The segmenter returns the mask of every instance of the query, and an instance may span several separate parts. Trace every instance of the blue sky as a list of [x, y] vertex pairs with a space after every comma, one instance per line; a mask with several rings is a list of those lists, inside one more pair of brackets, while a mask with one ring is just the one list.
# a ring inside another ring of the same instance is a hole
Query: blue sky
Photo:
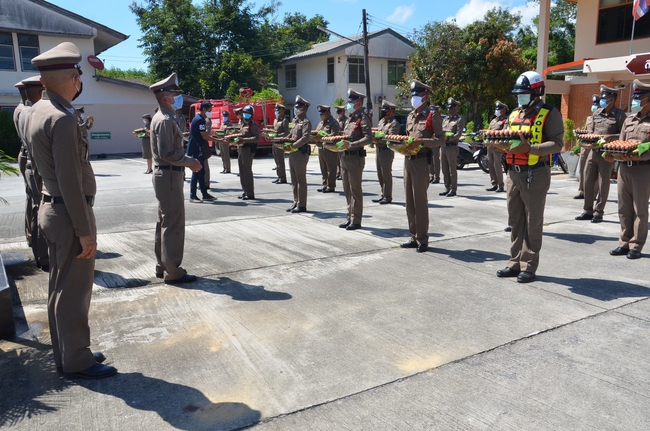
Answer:
[[[369, 18], [369, 32], [389, 27], [404, 35], [421, 28], [428, 22], [441, 21], [455, 18], [459, 25], [465, 25], [482, 18], [486, 11], [498, 6], [521, 13], [526, 24], [537, 14], [538, 8], [522, 0], [406, 0], [402, 3], [384, 0], [367, 1], [363, 0], [331, 0], [324, 2], [293, 0], [283, 0], [276, 19], [281, 20], [285, 13], [301, 12], [309, 18], [317, 14], [322, 14], [329, 23], [328, 28], [340, 34], [348, 36], [360, 33], [362, 12], [365, 7]], [[117, 67], [123, 69], [147, 69], [142, 51], [138, 46], [141, 34], [134, 15], [129, 8], [133, 0], [116, 0], [97, 2], [73, 0], [47, 0], [51, 3], [130, 36], [127, 40], [99, 55], [108, 67]], [[259, 6], [266, 3], [262, 1], [250, 1]], [[194, 3], [201, 4], [204, 0], [195, 0]], [[139, 0], [140, 5], [145, 2]]]

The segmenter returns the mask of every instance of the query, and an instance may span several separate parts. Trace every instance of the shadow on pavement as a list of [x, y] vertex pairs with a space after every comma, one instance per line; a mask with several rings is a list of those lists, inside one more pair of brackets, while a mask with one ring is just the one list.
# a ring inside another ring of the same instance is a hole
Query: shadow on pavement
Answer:
[[317, 212], [312, 215], [314, 218], [323, 219], [343, 218], [347, 218], [347, 213], [337, 212]]
[[[593, 244], [598, 241], [605, 241], [618, 242], [618, 236], [612, 236], [608, 237], [596, 235], [587, 234], [571, 233], [572, 234], [558, 233], [544, 232], [544, 236], [548, 236], [553, 237], [557, 239], [576, 243], [585, 244]], [[612, 248], [616, 248], [616, 245], [613, 245]]]
[[504, 193], [499, 193], [499, 195], [491, 196], [461, 196], [467, 199], [478, 201], [483, 201], [500, 200], [505, 201], [506, 197]]
[[127, 279], [118, 274], [96, 270], [94, 271], [94, 284], [107, 288], [128, 288], [144, 286], [150, 284], [149, 280], [134, 278]]
[[500, 261], [506, 261], [510, 259], [509, 255], [501, 253], [497, 253], [483, 250], [470, 249], [462, 250], [447, 250], [429, 246], [429, 252], [431, 252], [446, 255], [454, 259], [466, 262], [477, 262]]
[[95, 257], [97, 259], [111, 259], [120, 257], [124, 256], [122, 254], [114, 252], [103, 252], [97, 249]]
[[119, 373], [115, 377], [94, 381], [79, 381], [79, 385], [91, 391], [122, 399], [127, 406], [134, 409], [155, 412], [166, 422], [176, 429], [195, 431], [202, 430], [227, 430], [236, 429], [253, 424], [259, 421], [261, 413], [242, 403], [236, 402], [227, 402], [213, 403], [200, 391], [194, 388], [137, 373]]
[[410, 237], [410, 233], [408, 229], [394, 228], [380, 228], [363, 226], [363, 230], [367, 231], [374, 235], [384, 238], [406, 237]]
[[543, 282], [553, 283], [569, 287], [570, 291], [576, 294], [589, 297], [603, 301], [609, 301], [622, 298], [631, 298], [650, 297], [650, 287], [630, 283], [622, 281], [617, 281], [605, 279], [582, 278], [574, 279], [544, 276], [538, 276], [537, 280]]
[[236, 281], [226, 277], [221, 277], [215, 280], [207, 278], [199, 277], [197, 282], [186, 284], [171, 284], [179, 288], [194, 290], [202, 290], [209, 293], [228, 295], [234, 300], [239, 301], [270, 301], [287, 300], [293, 298], [290, 294], [283, 292], [269, 291], [265, 290], [264, 286], [247, 284]]

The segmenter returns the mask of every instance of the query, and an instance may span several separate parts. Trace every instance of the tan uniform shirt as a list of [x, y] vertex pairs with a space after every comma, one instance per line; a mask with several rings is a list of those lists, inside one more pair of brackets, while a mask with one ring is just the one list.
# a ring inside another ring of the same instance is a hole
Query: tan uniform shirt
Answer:
[[508, 124], [508, 117], [509, 116], [506, 115], [502, 116], [496, 117], [492, 119], [489, 125], [488, 130], [499, 130], [506, 129]]
[[349, 151], [361, 150], [364, 146], [372, 143], [372, 130], [371, 121], [368, 116], [361, 111], [350, 118], [345, 127], [343, 134], [351, 137], [350, 138]]
[[337, 119], [338, 124], [339, 122], [340, 130], [344, 130], [348, 120], [348, 117], [344, 115], [342, 117], [338, 118]]
[[[619, 139], [622, 140], [636, 140], [642, 142], [650, 142], [650, 114], [641, 117], [639, 113], [628, 117], [623, 124]], [[641, 161], [650, 160], [650, 150], [640, 156]]]
[[340, 133], [340, 126], [338, 122], [334, 119], [331, 115], [326, 121], [320, 121], [315, 131], [324, 131], [330, 135], [335, 136]]
[[[423, 140], [423, 146], [431, 148], [441, 146], [445, 143], [444, 137], [445, 138], [442, 125], [442, 120], [438, 112], [429, 107], [424, 109], [418, 113], [414, 110], [410, 112], [407, 118], [407, 126], [406, 131], [410, 137], [419, 138]], [[431, 115], [433, 130], [425, 125], [430, 113]]]
[[82, 140], [74, 108], [64, 99], [56, 93], [45, 91], [41, 100], [32, 106], [24, 128], [28, 148], [43, 180], [43, 192], [54, 197], [62, 197], [77, 237], [95, 235], [92, 225], [92, 208], [87, 204], [86, 196], [96, 196], [96, 185], [94, 173], [89, 161], [88, 145]]
[[[562, 117], [560, 113], [557, 109], [551, 109], [548, 114], [542, 130], [542, 143], [537, 145], [530, 145], [530, 154], [534, 154], [540, 156], [548, 155], [562, 151], [564, 144], [563, 145], [564, 126]], [[544, 104], [542, 100], [525, 110], [523, 119], [535, 118]]]
[[19, 134], [20, 136], [19, 123], [19, 118], [21, 114], [22, 111], [25, 107], [24, 103], [21, 101], [17, 106], [14, 111], [13, 114], [13, 120], [16, 130]]
[[93, 123], [88, 122], [87, 118], [82, 120], [82, 119], [78, 117], [78, 122], [82, 137], [82, 139], [88, 143], [88, 130], [92, 129]]
[[155, 165], [162, 166], [166, 166], [173, 165], [189, 167], [193, 165], [194, 161], [192, 157], [186, 156], [183, 146], [183, 136], [175, 117], [175, 112], [165, 107], [161, 107], [152, 119], [151, 125], [150, 136], [153, 153], [153, 160]]
[[442, 123], [442, 129], [446, 132], [451, 132], [455, 135], [447, 138], [446, 143], [458, 143], [465, 127], [465, 121], [463, 117], [459, 115], [454, 116], [445, 118]]
[[279, 137], [281, 137], [288, 136], [290, 132], [289, 125], [289, 120], [285, 117], [284, 117], [279, 120], [276, 118], [274, 121], [273, 127]]
[[302, 118], [295, 116], [292, 122], [293, 127], [292, 127], [288, 136], [296, 141], [291, 144], [295, 148], [299, 148], [309, 143], [312, 126], [310, 120], [306, 116]]
[[254, 144], [258, 143], [261, 138], [261, 136], [258, 125], [255, 121], [251, 121], [248, 123], [241, 122], [243, 123], [240, 125], [240, 131], [243, 135], [239, 142], [243, 142], [246, 144]]
[[592, 120], [587, 122], [587, 129], [591, 133], [602, 135], [609, 135], [614, 134], [619, 135], [622, 129], [623, 124], [626, 119], [626, 114], [621, 109], [614, 107], [607, 115], [602, 107], [595, 111], [589, 119]]
[[379, 121], [378, 126], [379, 131], [388, 134], [399, 134], [400, 125], [398, 121], [393, 117], [387, 120], [385, 117]]

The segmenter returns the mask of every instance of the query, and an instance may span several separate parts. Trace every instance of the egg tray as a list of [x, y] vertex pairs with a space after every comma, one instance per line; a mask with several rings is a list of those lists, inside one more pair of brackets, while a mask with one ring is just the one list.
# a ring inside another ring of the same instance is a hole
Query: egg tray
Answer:
[[349, 140], [351, 136], [345, 135], [338, 135], [336, 136], [330, 136], [324, 137], [323, 136], [322, 141], [326, 143], [336, 143], [343, 140]]
[[484, 141], [494, 142], [503, 141], [516, 140], [520, 139], [520, 134], [521, 132], [526, 139], [531, 139], [533, 134], [529, 131], [523, 131], [515, 130], [503, 129], [501, 130], [489, 130], [485, 131], [484, 136]]
[[393, 143], [403, 143], [410, 137], [406, 135], [390, 134], [388, 134], [384, 136], [381, 140], [386, 141]]
[[296, 141], [296, 139], [295, 138], [285, 137], [276, 137], [272, 138], [272, 140], [273, 143], [277, 143], [279, 144], [287, 142], [292, 143]]
[[600, 147], [599, 148], [601, 152], [606, 152], [614, 154], [627, 154], [631, 152], [639, 146], [640, 142], [638, 141], [627, 141], [617, 140], [605, 144]]

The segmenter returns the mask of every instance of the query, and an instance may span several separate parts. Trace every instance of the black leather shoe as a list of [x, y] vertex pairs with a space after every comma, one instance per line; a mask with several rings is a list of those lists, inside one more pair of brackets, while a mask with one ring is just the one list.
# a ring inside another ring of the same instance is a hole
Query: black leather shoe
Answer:
[[156, 278], [160, 278], [160, 279], [164, 278], [164, 272], [160, 271], [162, 272], [156, 272], [155, 274]]
[[490, 188], [486, 188], [486, 191], [496, 191], [498, 188], [498, 186], [494, 185], [494, 186]]
[[400, 245], [401, 248], [416, 248], [418, 247], [418, 243], [417, 242], [413, 240], [409, 240], [409, 241]]
[[339, 225], [339, 228], [346, 228], [351, 224], [350, 221], [347, 221]]
[[445, 195], [447, 196], [445, 197], [451, 197], [456, 196], [456, 192], [452, 191], [451, 191]]
[[594, 218], [593, 214], [582, 213], [580, 216], [576, 216], [575, 219], [578, 220], [591, 220]]
[[306, 207], [296, 207], [290, 212], [293, 213], [298, 213], [307, 212]]
[[417, 247], [416, 252], [420, 253], [425, 252], [428, 250], [428, 244], [419, 244]]
[[245, 193], [239, 196], [238, 195], [238, 199], [242, 199], [247, 195]]
[[197, 277], [186, 273], [186, 274], [179, 278], [174, 280], [165, 280], [165, 284], [177, 284], [188, 283], [193, 282], [197, 280]]
[[281, 184], [286, 184], [287, 182], [287, 180], [286, 179], [282, 180], [282, 179], [280, 180], [276, 183]]
[[377, 203], [381, 202], [383, 199], [383, 197], [379, 197], [381, 198], [373, 199], [372, 198], [372, 202]]
[[277, 167], [273, 167], [272, 170], [275, 170], [273, 171], [277, 170]]
[[627, 255], [628, 252], [630, 252], [630, 248], [618, 247], [608, 253], [611, 254], [609, 255], [616, 256]]
[[447, 191], [441, 192], [440, 191], [439, 196], [446, 196], [449, 192], [450, 194], [450, 190], [445, 190]]
[[272, 182], [272, 183], [277, 184], [281, 181], [280, 180], [279, 178], [273, 181]]
[[435, 179], [431, 181], [431, 184], [436, 184], [440, 183], [440, 180], [439, 179]]
[[352, 223], [351, 223], [344, 229], [349, 230], [356, 230], [361, 228], [362, 227], [360, 224]]
[[342, 180], [342, 179], [341, 175], [339, 175], [335, 178], [338, 180]]
[[505, 192], [505, 189], [502, 187], [501, 187], [497, 189], [497, 192], [501, 193]]
[[327, 188], [321, 188], [317, 189], [317, 192], [325, 192], [323, 191]]
[[390, 204], [392, 201], [392, 199], [387, 199], [385, 198], [379, 201], [380, 206], [381, 205]]
[[628, 259], [637, 259], [641, 258], [641, 252], [637, 250], [632, 249], [626, 255]]
[[117, 370], [115, 367], [99, 364], [101, 363], [96, 363], [91, 366], [81, 371], [72, 373], [64, 373], [64, 376], [71, 379], [100, 379], [109, 377], [113, 376], [117, 374]]
[[324, 193], [334, 193], [336, 189], [326, 188], [321, 192]]
[[242, 197], [242, 200], [255, 200], [255, 196], [253, 195], [247, 195]]
[[582, 198], [582, 200], [584, 199], [584, 195], [580, 194], [577, 195], [573, 197], [575, 198], [572, 199], [581, 200]]
[[286, 210], [286, 212], [291, 212], [298, 206], [294, 204], [295, 205], [293, 205]]
[[497, 276], [501, 278], [516, 277], [520, 274], [520, 271], [512, 269], [513, 268], [507, 267], [505, 268], [497, 271]]
[[103, 363], [106, 359], [105, 355], [101, 352], [98, 351], [93, 353], [94, 358], [97, 363]]
[[591, 222], [594, 223], [601, 223], [603, 221], [603, 217], [601, 216], [596, 215], [592, 218]]
[[504, 228], [505, 233], [506, 232], [510, 232], [512, 231], [512, 227], [510, 226], [506, 226], [508, 227]]
[[517, 277], [517, 282], [520, 283], [525, 283], [532, 282], [535, 278], [535, 274], [526, 271], [522, 271]]

